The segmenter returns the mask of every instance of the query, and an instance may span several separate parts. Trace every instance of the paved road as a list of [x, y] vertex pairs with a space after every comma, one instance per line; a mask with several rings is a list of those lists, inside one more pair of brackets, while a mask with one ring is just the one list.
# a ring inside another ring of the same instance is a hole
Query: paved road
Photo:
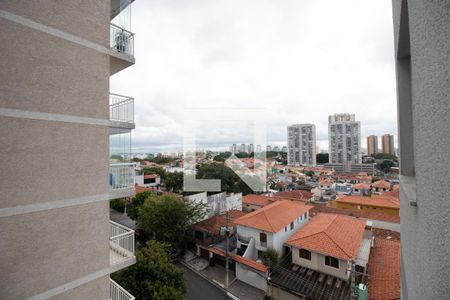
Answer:
[[183, 266], [184, 265], [177, 264], [178, 267], [183, 270], [187, 288], [187, 300], [229, 300], [231, 299], [226, 293], [197, 274], [189, 269]]

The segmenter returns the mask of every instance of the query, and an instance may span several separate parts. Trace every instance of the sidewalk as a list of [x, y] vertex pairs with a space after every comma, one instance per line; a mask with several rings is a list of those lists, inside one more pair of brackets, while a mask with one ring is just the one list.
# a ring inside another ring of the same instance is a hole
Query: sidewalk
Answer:
[[232, 298], [246, 300], [261, 300], [265, 296], [265, 292], [236, 279], [234, 271], [230, 270], [229, 273], [229, 288], [225, 290], [225, 268], [219, 265], [214, 266], [210, 266], [207, 260], [196, 256], [189, 252], [181, 262], [186, 266], [207, 280], [226, 291], [227, 291]]

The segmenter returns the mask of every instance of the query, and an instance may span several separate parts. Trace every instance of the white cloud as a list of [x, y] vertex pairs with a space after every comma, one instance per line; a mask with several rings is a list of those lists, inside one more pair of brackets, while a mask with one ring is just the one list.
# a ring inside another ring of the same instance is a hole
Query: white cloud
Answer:
[[[268, 143], [281, 144], [285, 142], [286, 126], [293, 123], [316, 123], [319, 142], [322, 148], [326, 147], [328, 115], [341, 112], [355, 113], [362, 124], [362, 135], [396, 133], [396, 113], [392, 17], [390, 1], [332, 0], [289, 0], [281, 1], [259, 0], [223, 0], [211, 1], [156, 0], [134, 2], [132, 18], [135, 35], [136, 64], [111, 78], [111, 90], [135, 97], [136, 125], [133, 142], [136, 151], [157, 151], [180, 147], [182, 142], [182, 115], [184, 107], [240, 107], [263, 108], [268, 110]], [[238, 124], [229, 126], [213, 125], [221, 128], [220, 134], [206, 131], [201, 138], [206, 146], [252, 142], [245, 140], [249, 129]]]

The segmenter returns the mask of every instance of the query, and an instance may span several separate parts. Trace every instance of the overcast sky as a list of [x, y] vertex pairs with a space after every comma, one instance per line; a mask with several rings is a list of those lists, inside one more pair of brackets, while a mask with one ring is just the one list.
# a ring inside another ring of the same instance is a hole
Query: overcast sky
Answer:
[[[134, 153], [182, 150], [183, 137], [183, 113], [186, 108], [229, 108], [264, 109], [267, 116], [267, 144], [286, 145], [286, 126], [295, 123], [316, 123], [317, 140], [322, 149], [327, 148], [327, 119], [330, 114], [344, 112], [355, 113], [362, 126], [362, 147], [366, 147], [365, 137], [370, 134], [381, 135], [387, 133], [396, 134], [396, 99], [391, 1], [387, 0], [285, 0], [281, 1], [251, 0], [139, 0], [132, 3], [132, 30], [135, 34], [135, 65], [111, 77], [111, 91], [134, 97], [136, 129], [133, 133], [133, 149]], [[197, 134], [200, 148], [227, 147], [233, 143], [252, 143], [252, 122], [218, 122], [200, 123]]]

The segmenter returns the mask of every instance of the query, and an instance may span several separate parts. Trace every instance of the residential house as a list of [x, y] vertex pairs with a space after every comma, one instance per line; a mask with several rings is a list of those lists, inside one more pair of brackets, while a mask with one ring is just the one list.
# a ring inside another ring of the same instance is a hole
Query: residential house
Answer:
[[325, 214], [318, 214], [285, 242], [293, 251], [273, 270], [269, 283], [268, 293], [271, 299], [350, 299], [350, 278], [353, 274], [357, 284], [362, 278], [351, 272], [353, 264], [354, 270], [362, 273], [366, 270], [369, 258], [372, 240], [372, 233], [370, 225], [366, 220], [341, 215]]
[[344, 209], [356, 210], [371, 211], [375, 211], [384, 213], [390, 215], [399, 215], [399, 210], [400, 204], [397, 198], [392, 196], [382, 195], [362, 196], [353, 195], [340, 198], [330, 202], [331, 206]]
[[378, 180], [372, 184], [372, 192], [382, 194], [387, 191], [391, 190], [391, 183], [387, 181], [383, 180]]
[[372, 186], [371, 184], [363, 183], [356, 183], [358, 184], [354, 184], [352, 188], [352, 194], [355, 195], [359, 195], [363, 196], [371, 194]]
[[234, 220], [237, 228], [237, 253], [235, 258], [233, 258], [236, 263], [236, 278], [253, 286], [265, 291], [267, 288], [267, 280], [266, 267], [260, 263], [261, 254], [269, 248], [275, 249], [280, 256], [284, 253], [283, 244], [291, 235], [308, 222], [309, 210], [313, 207], [311, 206], [286, 200], [279, 200], [263, 207], [238, 219]]
[[283, 243], [295, 232], [305, 224], [307, 223], [309, 216], [309, 211], [313, 206], [293, 202], [288, 200], [280, 200], [265, 206], [236, 220], [238, 238], [237, 247], [243, 251], [247, 250], [250, 240], [254, 239], [255, 243], [256, 255], [252, 258], [257, 259], [265, 251], [269, 248], [275, 249], [281, 257], [283, 253]]
[[274, 195], [275, 197], [279, 197], [291, 200], [292, 201], [299, 201], [306, 202], [314, 200], [314, 193], [304, 190], [293, 190], [291, 191], [285, 191], [279, 192]]
[[242, 210], [250, 212], [254, 211], [263, 207], [271, 203], [277, 199], [268, 196], [252, 194], [249, 194], [242, 197]]

